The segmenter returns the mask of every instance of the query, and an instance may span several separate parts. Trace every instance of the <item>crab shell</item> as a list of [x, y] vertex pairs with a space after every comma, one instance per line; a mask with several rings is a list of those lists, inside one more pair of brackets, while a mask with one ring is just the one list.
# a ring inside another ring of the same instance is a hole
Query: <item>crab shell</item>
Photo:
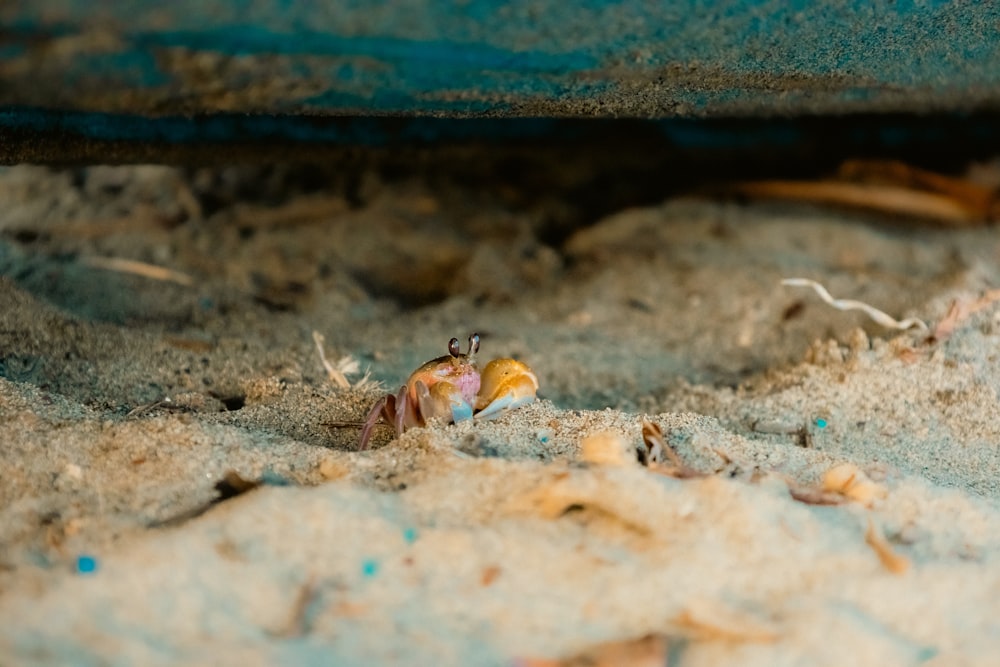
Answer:
[[459, 352], [457, 338], [449, 341], [449, 354], [427, 362], [414, 371], [395, 395], [389, 394], [380, 399], [370, 410], [360, 435], [360, 448], [365, 449], [377, 422], [383, 418], [396, 429], [397, 435], [414, 426], [424, 426], [430, 419], [442, 419], [450, 423], [473, 419], [493, 419], [508, 410], [520, 407], [534, 401], [539, 384], [536, 376], [526, 364], [513, 359], [496, 359], [487, 364], [481, 374], [475, 356], [479, 346], [478, 333], [469, 337], [469, 351], [466, 355]]

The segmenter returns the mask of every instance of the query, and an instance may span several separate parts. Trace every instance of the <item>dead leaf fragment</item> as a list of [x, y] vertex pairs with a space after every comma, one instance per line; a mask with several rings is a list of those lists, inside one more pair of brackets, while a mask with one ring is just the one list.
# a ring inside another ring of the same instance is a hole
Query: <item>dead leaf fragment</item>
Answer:
[[936, 326], [929, 340], [940, 343], [948, 339], [956, 331], [960, 324], [970, 317], [1000, 300], [1000, 289], [992, 289], [977, 299], [969, 301], [954, 300], [945, 316]]

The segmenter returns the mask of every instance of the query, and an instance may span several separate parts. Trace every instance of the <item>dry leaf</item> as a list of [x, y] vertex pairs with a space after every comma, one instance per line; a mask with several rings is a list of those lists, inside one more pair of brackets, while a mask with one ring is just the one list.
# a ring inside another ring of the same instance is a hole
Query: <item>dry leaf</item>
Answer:
[[948, 312], [934, 329], [930, 339], [936, 342], [942, 342], [948, 339], [963, 321], [1000, 300], [1000, 289], [994, 289], [987, 292], [977, 299], [970, 301], [964, 301], [956, 300], [952, 302]]

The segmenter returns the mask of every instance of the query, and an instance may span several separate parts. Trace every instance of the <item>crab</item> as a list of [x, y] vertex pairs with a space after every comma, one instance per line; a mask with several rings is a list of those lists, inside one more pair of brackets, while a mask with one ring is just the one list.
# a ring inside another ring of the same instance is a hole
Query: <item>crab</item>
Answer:
[[490, 361], [480, 373], [476, 357], [480, 344], [480, 336], [474, 333], [469, 337], [467, 354], [461, 353], [458, 338], [452, 338], [448, 344], [448, 354], [427, 362], [414, 371], [396, 394], [387, 394], [377, 401], [370, 410], [362, 428], [359, 449], [365, 449], [378, 422], [383, 419], [395, 428], [398, 437], [408, 428], [426, 425], [429, 420], [442, 419], [449, 423], [477, 419], [492, 419], [510, 410], [524, 406], [534, 401], [539, 384], [536, 376], [527, 365], [514, 359], [503, 358]]

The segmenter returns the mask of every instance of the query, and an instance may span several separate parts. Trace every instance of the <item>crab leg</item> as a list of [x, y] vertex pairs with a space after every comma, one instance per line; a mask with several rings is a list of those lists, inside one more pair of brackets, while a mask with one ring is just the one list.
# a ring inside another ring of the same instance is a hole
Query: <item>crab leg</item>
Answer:
[[[383, 397], [376, 402], [370, 410], [364, 422], [359, 439], [359, 450], [365, 450], [373, 431], [379, 420], [387, 413], [393, 409], [395, 401], [395, 397], [391, 394]], [[393, 403], [391, 408], [389, 403]]]
[[363, 425], [359, 440], [359, 450], [365, 450], [375, 427], [383, 417], [389, 425], [395, 428], [397, 436], [401, 434], [406, 426], [405, 421], [407, 406], [406, 387], [404, 384], [396, 395], [388, 394], [377, 401], [368, 414]]

